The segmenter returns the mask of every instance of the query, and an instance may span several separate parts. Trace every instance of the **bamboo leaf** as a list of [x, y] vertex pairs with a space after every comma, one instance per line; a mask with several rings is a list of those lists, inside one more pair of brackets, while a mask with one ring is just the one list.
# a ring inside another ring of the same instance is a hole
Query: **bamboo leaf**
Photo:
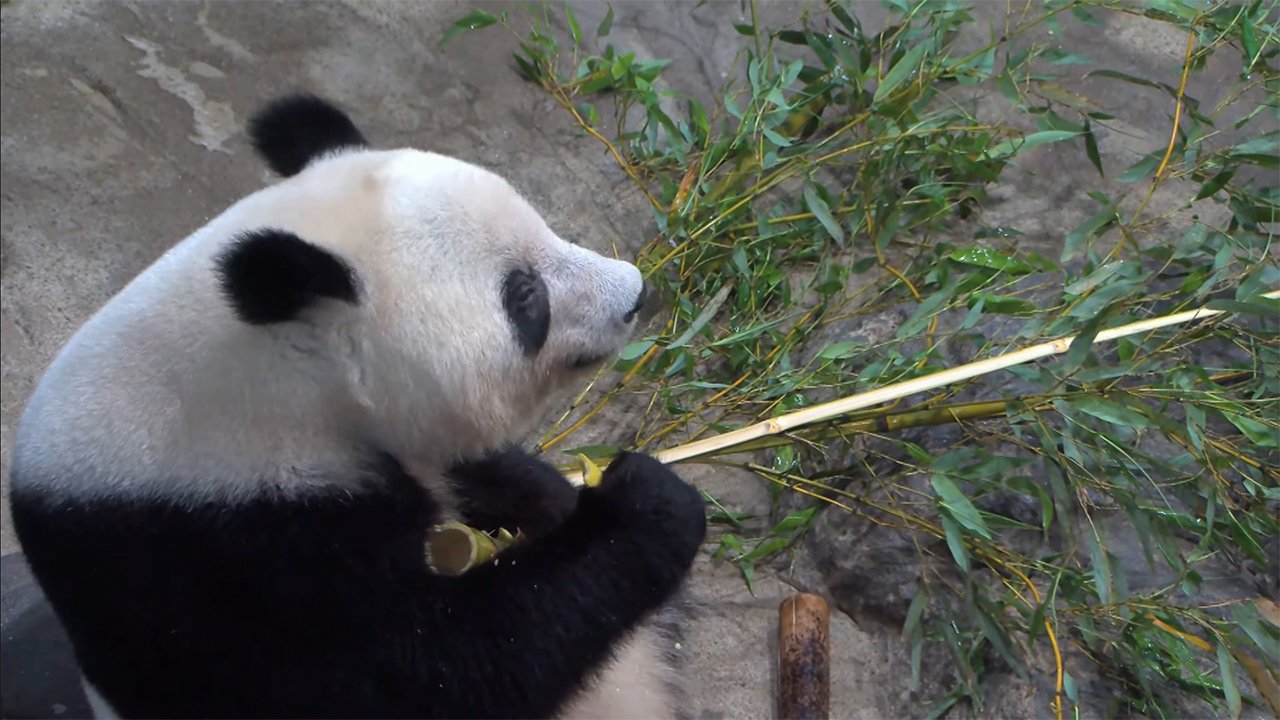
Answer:
[[910, 603], [904, 622], [902, 632], [902, 636], [904, 639], [912, 637], [921, 630], [920, 622], [924, 611], [928, 604], [929, 595], [922, 588], [917, 587], [915, 596]]
[[788, 546], [790, 541], [786, 538], [778, 537], [771, 537], [763, 541], [749, 552], [743, 556], [742, 560], [752, 562], [766, 558], [780, 550]]
[[950, 254], [952, 260], [964, 264], [993, 269], [1015, 275], [1027, 274], [1032, 272], [1036, 269], [1031, 265], [1010, 255], [991, 248], [978, 246], [959, 249]]
[[602, 37], [607, 36], [610, 32], [614, 17], [614, 13], [611, 3], [608, 7], [606, 15], [596, 30], [596, 37]]
[[828, 346], [818, 353], [817, 358], [826, 360], [845, 359], [856, 356], [860, 350], [865, 349], [865, 343], [857, 341], [843, 341]]
[[1162, 160], [1164, 150], [1150, 154], [1127, 169], [1116, 178], [1117, 181], [1123, 183], [1134, 183], [1142, 180], [1153, 173]]
[[1085, 534], [1089, 547], [1091, 559], [1091, 570], [1099, 600], [1103, 604], [1111, 604], [1113, 600], [1110, 555], [1105, 549], [1096, 528], [1094, 532]]
[[995, 159], [1000, 159], [1010, 156], [1019, 151], [1074, 138], [1082, 134], [1079, 130], [1048, 130], [1030, 134], [1022, 138], [1005, 141], [994, 146], [987, 151], [988, 156]]
[[1255, 63], [1261, 49], [1258, 40], [1257, 33], [1254, 23], [1249, 18], [1238, 24], [1240, 27], [1240, 37], [1241, 45], [1244, 55], [1246, 67], [1246, 72]]
[[575, 45], [581, 45], [582, 39], [581, 31], [571, 6], [566, 2], [565, 7], [566, 18], [571, 31], [571, 35]]
[[955, 520], [966, 528], [986, 539], [991, 539], [991, 534], [978, 510], [951, 479], [942, 473], [932, 473], [931, 482], [944, 507]]
[[1204, 183], [1193, 200], [1201, 200], [1212, 196], [1224, 187], [1234, 176], [1236, 172], [1236, 168], [1230, 167], [1220, 171], [1209, 180]]
[[1084, 277], [1070, 283], [1064, 287], [1064, 294], [1080, 296], [1092, 291], [1097, 287], [1119, 272], [1127, 266], [1127, 261], [1116, 261], [1103, 264]]
[[968, 554], [964, 546], [963, 535], [958, 525], [948, 515], [943, 515], [940, 519], [944, 532], [947, 545], [957, 565], [967, 573], [971, 571]]
[[1082, 367], [1101, 327], [1101, 318], [1097, 318], [1086, 325], [1071, 341], [1063, 363], [1063, 374], [1070, 375]]
[[1235, 670], [1230, 651], [1223, 642], [1217, 644], [1217, 656], [1223, 692], [1232, 718], [1240, 718], [1242, 707], [1241, 697], [1235, 681]]
[[1018, 660], [1009, 637], [994, 617], [982, 607], [976, 607], [975, 610], [983, 635], [1018, 676], [1025, 681], [1028, 677], [1026, 669]]
[[603, 444], [597, 444], [578, 447], [560, 451], [571, 456], [575, 456], [581, 454], [593, 460], [607, 460], [617, 456], [621, 453], [621, 449], [615, 446]]
[[699, 315], [681, 336], [667, 346], [667, 350], [677, 349], [687, 344], [710, 322], [728, 297], [733, 287], [732, 283], [726, 283], [711, 299]]
[[750, 560], [739, 560], [737, 564], [750, 593], [754, 596], [754, 565]]
[[1068, 402], [1071, 406], [1085, 413], [1118, 426], [1136, 429], [1149, 427], [1150, 423], [1144, 415], [1121, 404], [1101, 397], [1079, 397]]
[[902, 57], [885, 75], [880, 81], [873, 96], [872, 102], [877, 104], [881, 102], [911, 76], [919, 70], [922, 60], [929, 49], [929, 43], [921, 41], [909, 49]]
[[765, 331], [790, 319], [790, 316], [783, 316], [745, 329], [710, 343], [708, 347], [714, 348], [719, 347], [729, 346], [757, 336]]
[[1116, 210], [1119, 204], [1119, 199], [1111, 201], [1097, 213], [1086, 220], [1065, 237], [1061, 261], [1066, 262], [1073, 256], [1080, 245], [1086, 239], [1098, 235], [1101, 230], [1117, 220]]
[[1086, 119], [1084, 127], [1084, 137], [1087, 157], [1097, 170], [1101, 178], [1105, 176], [1096, 139], [1089, 120]]
[[1261, 422], [1237, 413], [1225, 412], [1221, 413], [1252, 442], [1261, 447], [1270, 448], [1280, 448], [1280, 429], [1269, 426]]
[[1033, 315], [1042, 308], [1029, 300], [1012, 296], [997, 295], [989, 293], [981, 293], [976, 298], [971, 299], [971, 303], [982, 302], [982, 308], [981, 313], [986, 315], [997, 314], [1025, 316]]
[[1105, 77], [1119, 80], [1133, 84], [1150, 87], [1162, 90], [1170, 95], [1170, 97], [1177, 97], [1177, 89], [1168, 84], [1149, 80], [1135, 76], [1131, 74], [1109, 69], [1100, 69], [1089, 73], [1085, 75], [1085, 79], [1095, 76]]
[[808, 525], [812, 520], [818, 506], [814, 506], [805, 510], [789, 514], [789, 515], [777, 523], [771, 531], [772, 535], [781, 535], [789, 533]]
[[1227, 151], [1231, 158], [1238, 161], [1247, 161], [1264, 168], [1273, 169], [1280, 168], [1280, 131], [1273, 131], [1234, 146]]
[[950, 285], [925, 298], [916, 308], [910, 317], [898, 327], [894, 337], [901, 338], [914, 337], [918, 335], [928, 321], [947, 301], [951, 300], [954, 292], [954, 287]]
[[827, 204], [817, 193], [812, 184], [806, 184], [804, 190], [804, 198], [807, 206], [830, 236], [838, 243], [842, 244], [844, 240], [843, 230], [833, 217]]
[[622, 361], [630, 361], [638, 358], [649, 350], [656, 342], [652, 339], [646, 339], [640, 341], [634, 342], [627, 345], [620, 351], [618, 359]]
[[446, 44], [465, 32], [480, 29], [494, 24], [499, 21], [499, 17], [481, 10], [475, 10], [456, 21], [450, 26], [440, 41], [439, 45]]

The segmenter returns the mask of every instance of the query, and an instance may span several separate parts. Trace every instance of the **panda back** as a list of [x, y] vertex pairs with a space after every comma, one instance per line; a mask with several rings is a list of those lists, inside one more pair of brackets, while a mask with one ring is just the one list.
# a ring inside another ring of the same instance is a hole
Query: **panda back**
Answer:
[[242, 201], [169, 250], [122, 289], [73, 334], [39, 380], [18, 425], [14, 445], [12, 482], [15, 492], [34, 491], [85, 498], [113, 495], [231, 497], [276, 481], [284, 486], [353, 464], [349, 430], [353, 410], [334, 389], [342, 384], [338, 378], [325, 382], [336, 366], [313, 337], [298, 329], [254, 327], [239, 321], [218, 287], [215, 265], [218, 252], [240, 227], [256, 223], [263, 210], [279, 204], [269, 188]]

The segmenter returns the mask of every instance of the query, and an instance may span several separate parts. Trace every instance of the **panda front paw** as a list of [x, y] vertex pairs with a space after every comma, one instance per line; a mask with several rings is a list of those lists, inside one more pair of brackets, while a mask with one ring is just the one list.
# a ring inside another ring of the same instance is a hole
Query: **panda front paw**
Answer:
[[682, 569], [689, 566], [706, 536], [706, 512], [704, 500], [698, 490], [684, 481], [666, 465], [649, 455], [641, 453], [624, 453], [616, 458], [604, 472], [599, 487], [582, 490], [579, 512], [591, 513], [616, 527], [629, 529], [648, 538], [646, 545], [652, 551], [667, 550], [665, 560]]
[[514, 447], [508, 447], [487, 454], [481, 458], [457, 463], [448, 472], [461, 502], [464, 521], [487, 532], [503, 528], [511, 532], [519, 531], [531, 538], [541, 537], [564, 522], [575, 511], [579, 492], [555, 467]]

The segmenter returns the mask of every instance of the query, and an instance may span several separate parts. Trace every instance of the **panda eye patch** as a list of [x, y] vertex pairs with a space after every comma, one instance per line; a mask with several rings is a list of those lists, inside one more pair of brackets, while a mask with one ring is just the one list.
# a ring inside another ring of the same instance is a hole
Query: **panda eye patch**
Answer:
[[519, 269], [510, 271], [504, 280], [502, 291], [504, 308], [515, 332], [516, 338], [525, 354], [531, 356], [539, 352], [546, 340], [549, 331], [550, 315], [549, 297], [545, 283], [538, 274], [532, 271]]

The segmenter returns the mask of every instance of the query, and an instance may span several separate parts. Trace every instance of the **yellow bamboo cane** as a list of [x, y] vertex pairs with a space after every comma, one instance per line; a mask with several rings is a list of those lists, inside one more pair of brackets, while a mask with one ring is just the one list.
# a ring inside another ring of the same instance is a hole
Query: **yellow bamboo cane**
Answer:
[[[1050, 356], [1066, 352], [1077, 335], [1060, 338], [1004, 354], [849, 396], [753, 424], [743, 428], [657, 452], [654, 457], [664, 463], [678, 463], [739, 445], [753, 440], [786, 432], [811, 424], [837, 418], [852, 412]], [[1229, 311], [1203, 308], [1196, 309], [1135, 322], [1098, 332], [1093, 343], [1105, 342], [1174, 325], [1183, 324], [1224, 314]], [[564, 474], [570, 481], [580, 486], [583, 482], [582, 470], [572, 470]], [[1260, 296], [1271, 299], [1280, 298], [1280, 290], [1274, 290]]]

